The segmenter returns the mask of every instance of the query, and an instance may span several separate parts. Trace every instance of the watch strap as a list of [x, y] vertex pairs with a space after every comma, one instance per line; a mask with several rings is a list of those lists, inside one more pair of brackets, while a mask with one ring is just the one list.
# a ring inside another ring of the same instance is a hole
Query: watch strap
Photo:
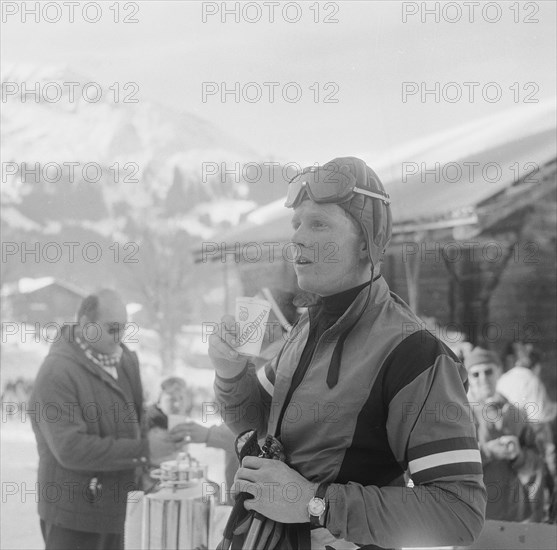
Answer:
[[328, 506], [327, 502], [325, 498], [327, 490], [330, 484], [331, 483], [320, 483], [318, 486], [314, 496], [314, 498], [319, 498], [325, 502], [325, 508], [322, 515], [318, 516], [310, 515], [310, 528], [318, 528], [324, 526], [324, 521], [321, 525], [320, 519], [324, 518], [327, 512], [327, 508]]
[[318, 485], [315, 495], [315, 497], [325, 500], [326, 493], [330, 483], [323, 482]]

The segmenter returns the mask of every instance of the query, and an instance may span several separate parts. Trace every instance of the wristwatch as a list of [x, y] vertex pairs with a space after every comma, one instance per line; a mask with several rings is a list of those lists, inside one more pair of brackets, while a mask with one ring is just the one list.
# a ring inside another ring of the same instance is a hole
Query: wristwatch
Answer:
[[314, 528], [323, 526], [324, 522], [323, 521], [327, 507], [327, 503], [325, 499], [326, 492], [329, 485], [328, 483], [320, 483], [313, 498], [308, 502], [308, 511], [310, 522], [310, 526]]

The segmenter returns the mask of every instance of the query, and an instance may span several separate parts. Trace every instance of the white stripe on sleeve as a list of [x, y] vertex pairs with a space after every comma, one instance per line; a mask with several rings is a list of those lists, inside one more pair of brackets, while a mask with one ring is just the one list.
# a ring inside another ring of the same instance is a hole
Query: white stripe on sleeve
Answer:
[[409, 469], [412, 475], [419, 472], [431, 468], [451, 464], [467, 462], [477, 462], [481, 464], [481, 458], [480, 451], [476, 449], [464, 449], [460, 450], [447, 451], [426, 456], [415, 459], [409, 462]]
[[265, 367], [261, 367], [257, 372], [257, 377], [259, 382], [265, 391], [271, 396], [273, 396], [274, 391], [274, 387], [273, 385], [268, 379], [265, 372]]

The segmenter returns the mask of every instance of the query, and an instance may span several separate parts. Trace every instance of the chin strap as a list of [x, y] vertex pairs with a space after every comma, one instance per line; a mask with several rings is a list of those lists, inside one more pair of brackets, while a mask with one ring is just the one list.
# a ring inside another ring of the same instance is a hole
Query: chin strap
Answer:
[[373, 281], [380, 277], [374, 278], [373, 279], [374, 267], [372, 262], [371, 273], [371, 278], [365, 302], [355, 321], [343, 331], [338, 340], [333, 351], [330, 364], [328, 369], [326, 381], [327, 385], [330, 389], [337, 385], [339, 378], [342, 355], [345, 341], [352, 330], [360, 320], [367, 308], [371, 298], [371, 290]]

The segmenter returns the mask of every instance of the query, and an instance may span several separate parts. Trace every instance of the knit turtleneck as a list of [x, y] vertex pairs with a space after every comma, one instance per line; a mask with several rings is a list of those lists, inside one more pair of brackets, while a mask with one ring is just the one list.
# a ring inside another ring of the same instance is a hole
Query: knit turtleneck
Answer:
[[353, 301], [363, 288], [370, 285], [370, 280], [358, 286], [330, 296], [323, 297], [320, 305], [321, 307], [321, 313], [327, 316], [339, 318], [343, 315]]

